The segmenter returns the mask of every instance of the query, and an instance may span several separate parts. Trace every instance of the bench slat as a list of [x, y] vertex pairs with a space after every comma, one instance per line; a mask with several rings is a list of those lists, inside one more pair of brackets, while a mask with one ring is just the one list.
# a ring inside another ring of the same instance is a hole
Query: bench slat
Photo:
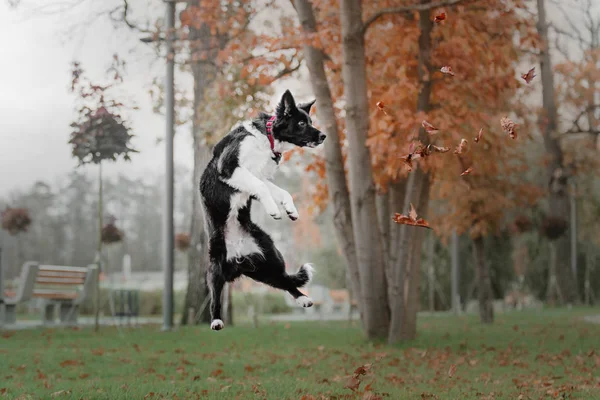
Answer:
[[67, 285], [81, 285], [85, 282], [83, 278], [70, 278], [48, 277], [39, 277], [35, 280], [37, 284], [44, 284]]
[[72, 300], [76, 298], [77, 297], [77, 293], [59, 293], [40, 293], [34, 292], [32, 297], [38, 298], [53, 299]]
[[60, 277], [79, 278], [84, 278], [86, 274], [85, 273], [75, 272], [69, 272], [49, 271], [41, 271], [36, 275], [38, 276], [51, 277]]
[[39, 270], [40, 271], [48, 271], [69, 272], [77, 272], [84, 273], [84, 275], [87, 271], [87, 268], [85, 267], [60, 266], [53, 265], [40, 265]]

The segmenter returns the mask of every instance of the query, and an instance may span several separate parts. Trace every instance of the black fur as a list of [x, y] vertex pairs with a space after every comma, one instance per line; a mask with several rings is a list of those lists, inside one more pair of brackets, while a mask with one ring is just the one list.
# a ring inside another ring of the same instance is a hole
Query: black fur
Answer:
[[[239, 191], [225, 183], [239, 166], [239, 152], [240, 144], [246, 136], [251, 135], [243, 126], [239, 126], [226, 135], [214, 148], [213, 156], [201, 178], [200, 189], [206, 216], [209, 238], [209, 254], [210, 262], [207, 275], [207, 280], [211, 295], [211, 316], [213, 321], [221, 319], [221, 297], [224, 284], [234, 280], [243, 274], [255, 280], [289, 292], [295, 299], [303, 295], [298, 289], [306, 284], [310, 278], [308, 269], [303, 265], [295, 275], [288, 275], [285, 270], [285, 263], [282, 255], [275, 246], [272, 238], [250, 219], [252, 202], [252, 197], [239, 211], [237, 219], [242, 229], [252, 237], [261, 250], [262, 254], [253, 254], [227, 261], [227, 250], [225, 242], [225, 231], [228, 216], [231, 210], [231, 197]], [[312, 126], [312, 121], [308, 114], [315, 101], [297, 106], [290, 92], [286, 90], [276, 110], [277, 118], [273, 126], [273, 135], [276, 140], [292, 143], [299, 146], [315, 146], [323, 142], [325, 135]], [[262, 114], [251, 123], [260, 131], [266, 135], [266, 123], [271, 116]], [[212, 329], [220, 329], [221, 326]]]

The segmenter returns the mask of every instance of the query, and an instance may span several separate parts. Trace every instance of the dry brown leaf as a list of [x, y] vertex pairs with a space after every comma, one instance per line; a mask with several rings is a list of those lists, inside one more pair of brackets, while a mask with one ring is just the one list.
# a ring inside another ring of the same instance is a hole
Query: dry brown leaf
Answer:
[[512, 140], [517, 138], [516, 127], [517, 125], [511, 120], [507, 117], [503, 117], [501, 120], [501, 126], [504, 132], [509, 134]]
[[344, 386], [344, 387], [349, 389], [353, 391], [355, 391], [359, 388], [361, 381], [354, 376], [349, 377], [349, 378]]
[[467, 140], [463, 138], [457, 147], [454, 152], [454, 154], [461, 154], [466, 153], [467, 149], [468, 142]]
[[447, 74], [453, 76], [455, 75], [451, 67], [449, 66], [443, 66], [440, 70], [442, 73]]
[[532, 67], [527, 73], [523, 74], [521, 74], [521, 78], [524, 79], [527, 84], [529, 84], [534, 77], [536, 76], [534, 70], [535, 72], [535, 67]]
[[461, 174], [461, 176], [465, 176], [470, 174], [471, 173], [473, 169], [472, 167], [473, 166], [469, 167], [464, 171]]
[[425, 120], [423, 120], [422, 123], [422, 125], [426, 132], [430, 134], [435, 134], [439, 132], [439, 129], [432, 125], [432, 124]]
[[457, 367], [455, 364], [452, 364], [449, 369], [448, 372], [448, 376], [451, 378], [455, 374]]
[[435, 23], [439, 23], [447, 18], [445, 12], [443, 12], [438, 15], [435, 16], [434, 21]]
[[481, 140], [483, 132], [483, 128], [481, 128], [478, 133], [477, 137], [475, 139], [474, 137], [474, 142], [477, 143]]

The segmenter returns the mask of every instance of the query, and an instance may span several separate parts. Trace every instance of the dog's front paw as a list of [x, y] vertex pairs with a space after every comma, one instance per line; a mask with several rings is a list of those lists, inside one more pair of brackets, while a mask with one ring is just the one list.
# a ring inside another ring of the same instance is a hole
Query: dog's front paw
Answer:
[[312, 299], [306, 296], [301, 296], [295, 299], [297, 304], [302, 307], [307, 308], [312, 306], [313, 304], [313, 303]]
[[299, 217], [297, 210], [296, 211], [294, 207], [294, 210], [287, 210], [286, 208], [286, 212], [291, 221], [296, 221]]
[[218, 319], [216, 319], [212, 321], [211, 325], [211, 329], [217, 331], [218, 331], [224, 328], [224, 324], [222, 320]]

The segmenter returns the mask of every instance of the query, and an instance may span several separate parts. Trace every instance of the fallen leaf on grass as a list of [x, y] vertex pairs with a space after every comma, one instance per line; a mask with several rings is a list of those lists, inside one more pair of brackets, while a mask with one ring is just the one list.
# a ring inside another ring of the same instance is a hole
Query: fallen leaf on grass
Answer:
[[439, 23], [447, 18], [445, 12], [443, 12], [438, 15], [435, 16], [434, 21], [435, 23]]
[[84, 364], [78, 360], [65, 360], [60, 363], [60, 366], [64, 368], [70, 366], [79, 366]]
[[432, 125], [432, 124], [425, 120], [423, 120], [422, 123], [422, 125], [426, 132], [430, 134], [435, 134], [439, 132], [439, 129]]
[[524, 79], [527, 84], [529, 84], [534, 77], [536, 76], [534, 70], [535, 72], [535, 67], [532, 67], [527, 73], [523, 74], [521, 74], [521, 78]]
[[15, 334], [15, 331], [7, 331], [2, 333], [2, 337], [5, 339], [7, 339], [11, 337]]
[[392, 220], [396, 223], [408, 225], [413, 226], [425, 227], [426, 228], [431, 229], [428, 223], [422, 218], [417, 219], [417, 214], [411, 202], [411, 209], [408, 216], [402, 214], [396, 213]]
[[[372, 365], [373, 364], [365, 364], [365, 365], [358, 367], [354, 372], [354, 376], [357, 377], [361, 376], [362, 375], [366, 375], [366, 374], [370, 369]], [[416, 212], [414, 212], [415, 216], [416, 218]], [[414, 209], [410, 211], [414, 211]]]
[[192, 378], [193, 381], [197, 381], [201, 379], [201, 376], [199, 375], [197, 375]]
[[445, 66], [440, 69], [440, 70], [442, 73], [447, 74], [453, 76], [455, 75], [451, 67], [449, 66]]
[[451, 378], [455, 374], [457, 367], [455, 364], [452, 364], [449, 369], [448, 372], [448, 376]]
[[80, 374], [79, 377], [81, 379], [85, 379], [89, 377], [90, 375], [86, 373], [82, 373], [84, 374]]
[[91, 350], [92, 354], [98, 356], [102, 356], [104, 354], [104, 350], [101, 348], [97, 348], [99, 349], [93, 349]]
[[2, 394], [2, 395], [6, 393], [7, 392], [7, 388], [0, 388], [0, 394]]
[[362, 400], [382, 400], [382, 398], [381, 396], [369, 391], [365, 391], [363, 395], [363, 396]]
[[134, 343], [133, 346], [136, 351], [137, 352], [141, 352], [141, 350], [138, 344]]
[[501, 126], [504, 132], [509, 134], [512, 140], [517, 138], [516, 128], [516, 124], [511, 120], [507, 117], [503, 117], [501, 120]]
[[353, 376], [351, 377], [350, 377], [344, 386], [344, 387], [349, 389], [353, 391], [355, 391], [359, 388], [361, 381], [355, 377]]
[[461, 176], [465, 176], [470, 174], [472, 172], [473, 168], [472, 166], [470, 167], [469, 167], [464, 171], [461, 173]]
[[215, 369], [217, 370], [213, 370], [210, 375], [213, 377], [217, 377], [223, 374], [223, 370], [221, 369]]
[[67, 390], [62, 390], [55, 392], [51, 394], [51, 397], [56, 397], [64, 395], [67, 395], [71, 393], [71, 391]]
[[144, 397], [144, 399], [153, 398], [155, 394], [153, 393], [155, 392], [151, 392], [147, 393]]

